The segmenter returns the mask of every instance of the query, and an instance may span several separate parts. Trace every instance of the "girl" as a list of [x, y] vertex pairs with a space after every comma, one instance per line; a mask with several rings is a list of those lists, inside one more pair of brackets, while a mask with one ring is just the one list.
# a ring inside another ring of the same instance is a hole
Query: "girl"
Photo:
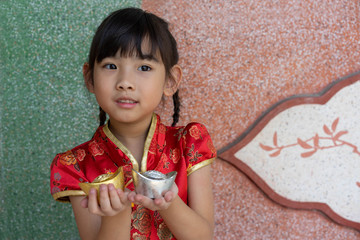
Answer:
[[[100, 107], [100, 125], [91, 140], [55, 157], [51, 166], [51, 193], [55, 200], [71, 202], [81, 239], [211, 239], [214, 227], [213, 210], [213, 201], [210, 177], [210, 164], [216, 156], [216, 152], [206, 128], [198, 123], [191, 123], [184, 127], [176, 127], [179, 115], [178, 87], [182, 77], [182, 71], [179, 65], [176, 42], [168, 29], [168, 24], [162, 19], [141, 9], [127, 8], [112, 13], [102, 23], [97, 30], [92, 42], [88, 62], [82, 67], [85, 83], [89, 91], [94, 94]], [[178, 172], [175, 182], [169, 191], [164, 192], [160, 198], [152, 199], [135, 193], [131, 175], [132, 168], [138, 171], [156, 170], [165, 174], [174, 171]], [[121, 166], [123, 167], [126, 187], [125, 191], [116, 188], [111, 184], [100, 186], [100, 201], [98, 202], [96, 189], [92, 189], [87, 197], [78, 184], [82, 182], [92, 182], [97, 176], [107, 173], [113, 173]], [[173, 126], [162, 125], [160, 117], [153, 112], [164, 97], [173, 96], [174, 105]]]

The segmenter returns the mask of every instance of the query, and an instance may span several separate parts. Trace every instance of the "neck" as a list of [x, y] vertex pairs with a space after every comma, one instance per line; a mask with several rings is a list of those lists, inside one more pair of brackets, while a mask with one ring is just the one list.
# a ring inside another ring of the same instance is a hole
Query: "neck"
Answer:
[[143, 154], [145, 142], [150, 126], [152, 117], [150, 120], [136, 123], [118, 123], [110, 120], [109, 129], [120, 142], [129, 150], [140, 165]]
[[110, 121], [109, 128], [110, 130], [115, 136], [117, 138], [122, 142], [124, 143], [128, 140], [135, 139], [143, 137], [147, 138], [146, 137], [150, 124], [150, 123], [145, 125], [143, 124], [134, 124], [128, 125], [130, 124], [124, 124], [123, 126], [115, 125]]

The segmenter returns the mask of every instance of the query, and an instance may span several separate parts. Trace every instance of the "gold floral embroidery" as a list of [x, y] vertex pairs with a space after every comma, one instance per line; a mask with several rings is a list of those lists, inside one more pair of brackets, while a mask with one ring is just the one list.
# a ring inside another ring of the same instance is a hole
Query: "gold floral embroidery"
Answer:
[[170, 240], [174, 237], [173, 236], [171, 232], [164, 222], [160, 224], [158, 229], [157, 230], [157, 234], [160, 240]]
[[180, 160], [180, 150], [177, 148], [173, 149], [170, 149], [170, 158], [175, 164], [179, 162], [178, 161]]
[[104, 151], [96, 141], [93, 141], [89, 143], [89, 147], [90, 153], [94, 156], [103, 155], [104, 153]]
[[201, 136], [201, 132], [196, 125], [193, 125], [189, 130], [190, 136], [194, 138], [196, 140], [198, 140]]
[[156, 154], [157, 150], [157, 145], [156, 141], [151, 141], [149, 148], [149, 153], [154, 154]]
[[147, 240], [148, 239], [147, 236], [143, 235], [138, 234], [140, 233], [134, 232], [136, 233], [132, 234], [132, 239], [135, 240]]
[[85, 157], [86, 154], [84, 149], [77, 149], [79, 150], [75, 151], [74, 155], [77, 160], [79, 161], [83, 161]]
[[151, 229], [151, 222], [152, 222], [150, 210], [149, 210], [142, 206], [138, 206], [136, 210], [132, 213], [133, 223], [134, 228], [143, 234], [147, 234], [150, 233]]
[[73, 165], [77, 163], [77, 162], [74, 155], [71, 150], [70, 150], [66, 152], [60, 156], [59, 160], [61, 164], [66, 165]]
[[195, 151], [195, 145], [193, 144], [192, 143], [191, 147], [188, 147], [189, 151], [188, 151], [187, 155], [189, 158], [189, 162], [197, 162], [199, 158], [203, 157], [204, 156], [200, 153], [198, 152], [200, 151]]
[[191, 127], [189, 131], [190, 135], [191, 136], [197, 140], [201, 137], [201, 133], [198, 127], [194, 125], [194, 126]]
[[177, 131], [175, 135], [174, 133], [174, 137], [178, 137], [177, 138], [179, 142], [181, 138], [182, 138], [186, 139], [185, 138], [186, 133], [187, 135], [187, 131], [184, 131], [184, 127], [180, 127], [176, 129], [178, 130]]
[[168, 169], [169, 167], [170, 162], [168, 160], [168, 156], [167, 158], [166, 154], [163, 153], [161, 156], [159, 161], [158, 164], [154, 170], [160, 171], [160, 172], [164, 169]]

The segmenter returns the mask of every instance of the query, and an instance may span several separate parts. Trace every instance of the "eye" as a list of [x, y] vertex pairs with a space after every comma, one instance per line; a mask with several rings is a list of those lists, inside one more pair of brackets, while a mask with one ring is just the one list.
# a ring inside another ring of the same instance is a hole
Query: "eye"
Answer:
[[105, 63], [104, 68], [109, 69], [117, 69], [117, 68], [115, 64], [106, 64]]
[[144, 65], [141, 66], [137, 69], [140, 71], [150, 71], [151, 69], [151, 67]]

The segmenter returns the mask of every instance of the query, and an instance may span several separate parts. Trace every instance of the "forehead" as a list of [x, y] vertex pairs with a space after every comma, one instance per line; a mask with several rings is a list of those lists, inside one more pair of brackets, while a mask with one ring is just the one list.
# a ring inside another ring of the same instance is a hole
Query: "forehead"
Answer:
[[148, 39], [144, 39], [141, 43], [140, 46], [135, 43], [128, 44], [125, 48], [121, 46], [120, 45], [115, 55], [117, 57], [135, 57], [141, 59], [153, 60], [157, 62], [162, 62], [161, 55], [159, 48], [155, 45]]

